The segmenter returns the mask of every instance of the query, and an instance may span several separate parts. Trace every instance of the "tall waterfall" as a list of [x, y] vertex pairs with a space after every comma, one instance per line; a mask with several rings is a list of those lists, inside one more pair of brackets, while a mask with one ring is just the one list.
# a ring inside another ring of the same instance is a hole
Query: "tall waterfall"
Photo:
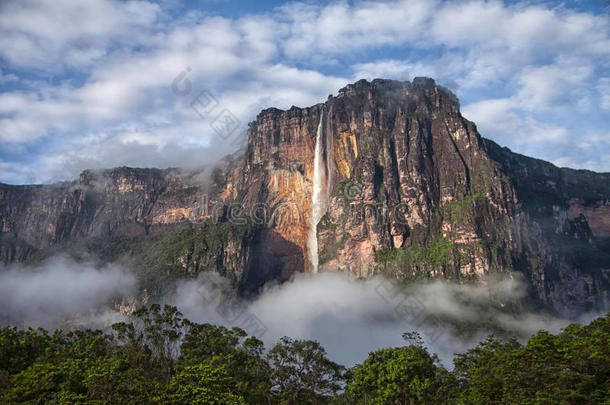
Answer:
[[332, 118], [333, 107], [331, 104], [329, 111], [327, 119], [327, 123], [325, 135], [326, 142], [325, 143], [325, 154], [324, 154], [326, 162], [326, 198], [325, 200], [326, 204], [329, 204], [331, 193], [332, 181], [331, 158], [331, 154], [333, 150], [333, 146], [332, 141], [333, 141]]
[[317, 229], [317, 225], [321, 218], [324, 208], [325, 197], [324, 176], [325, 165], [323, 155], [324, 142], [323, 137], [323, 125], [324, 111], [322, 111], [319, 123], [317, 130], [314, 157], [313, 190], [312, 201], [312, 209], [310, 226], [308, 238], [308, 242], [309, 258], [312, 265], [312, 272], [317, 274], [319, 261], [318, 252]]

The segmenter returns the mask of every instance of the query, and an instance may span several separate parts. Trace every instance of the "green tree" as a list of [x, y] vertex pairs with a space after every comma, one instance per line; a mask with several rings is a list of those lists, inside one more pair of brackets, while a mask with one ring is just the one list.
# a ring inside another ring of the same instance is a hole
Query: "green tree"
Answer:
[[174, 359], [180, 352], [180, 340], [184, 334], [186, 324], [176, 307], [164, 305], [153, 304], [147, 307], [143, 306], [133, 313], [129, 322], [117, 323], [111, 326], [115, 332], [125, 354], [134, 367], [140, 367], [154, 370], [162, 380], [168, 382], [172, 376]]
[[43, 363], [35, 363], [26, 369], [19, 372], [12, 379], [12, 386], [5, 395], [4, 400], [8, 403], [20, 403], [25, 402], [37, 404], [56, 403], [62, 399], [69, 402], [82, 401], [86, 398], [86, 388], [83, 383], [83, 370], [84, 366], [78, 361], [72, 361], [70, 360], [59, 364]]
[[44, 352], [49, 345], [49, 337], [47, 332], [41, 329], [37, 330], [30, 329], [24, 330], [20, 330], [15, 327], [5, 327], [0, 329], [0, 369], [9, 375], [15, 374], [25, 369], [32, 364], [41, 353]]
[[509, 355], [522, 349], [522, 345], [514, 339], [505, 341], [489, 336], [484, 342], [463, 354], [456, 355], [454, 362], [454, 374], [460, 383], [460, 403], [482, 404], [487, 403], [500, 403], [503, 397], [504, 387], [503, 377], [496, 372], [503, 367]]
[[169, 402], [179, 404], [233, 405], [247, 404], [243, 397], [233, 392], [235, 381], [229, 373], [225, 364], [217, 364], [222, 363], [222, 359], [214, 358], [207, 359], [197, 364], [184, 367], [173, 377], [169, 385]]
[[461, 388], [459, 403], [466, 404], [512, 404], [516, 403], [531, 404], [601, 404], [609, 398], [610, 358], [610, 327], [607, 315], [584, 327], [574, 324], [567, 327], [562, 333], [555, 335], [542, 331], [530, 339], [527, 345], [523, 346], [513, 340], [506, 341], [490, 338], [464, 354], [455, 357], [455, 373], [460, 382]]
[[360, 404], [433, 404], [446, 403], [452, 384], [449, 373], [444, 369], [436, 365], [437, 361], [436, 356], [431, 356], [423, 346], [407, 346], [403, 347], [379, 350], [371, 353], [365, 361], [351, 370], [351, 381], [348, 388], [348, 393], [354, 402]]
[[166, 386], [156, 378], [151, 378], [151, 374], [146, 370], [140, 367], [132, 367], [129, 361], [116, 357], [111, 357], [107, 358], [99, 359], [96, 363], [89, 368], [84, 383], [87, 388], [87, 398], [88, 402], [111, 403], [126, 403], [137, 404], [142, 403], [158, 402], [163, 396], [166, 391]]
[[284, 336], [278, 344], [269, 351], [267, 358], [272, 370], [271, 374], [274, 392], [278, 395], [280, 402], [284, 404], [319, 404], [327, 402], [344, 387], [344, 367], [337, 364], [326, 358], [326, 351], [318, 342], [306, 340], [295, 340]]
[[181, 344], [181, 354], [177, 361], [178, 368], [196, 365], [207, 360], [214, 359], [219, 364], [223, 364], [227, 373], [234, 379], [234, 391], [245, 398], [246, 402], [256, 404], [265, 403], [269, 400], [270, 384], [270, 373], [269, 366], [263, 357], [264, 346], [262, 342], [254, 337], [248, 337], [244, 330], [237, 328], [228, 329], [222, 326], [217, 326], [209, 324], [188, 323], [188, 330]]
[[95, 330], [83, 330], [71, 332], [8, 328], [0, 328], [0, 403], [99, 403], [148, 404], [152, 403], [261, 404], [444, 404], [607, 404], [610, 397], [610, 320], [606, 315], [585, 326], [573, 324], [557, 335], [542, 331], [533, 336], [525, 346], [513, 339], [503, 340], [491, 337], [465, 353], [456, 356], [452, 374], [439, 366], [436, 356], [430, 355], [416, 333], [404, 334], [409, 346], [372, 352], [364, 362], [345, 373], [344, 368], [327, 359], [325, 350], [317, 342], [284, 338], [265, 355], [263, 343], [240, 329], [188, 322], [174, 307], [152, 306], [138, 311], [129, 323], [120, 323], [113, 326], [116, 336]]

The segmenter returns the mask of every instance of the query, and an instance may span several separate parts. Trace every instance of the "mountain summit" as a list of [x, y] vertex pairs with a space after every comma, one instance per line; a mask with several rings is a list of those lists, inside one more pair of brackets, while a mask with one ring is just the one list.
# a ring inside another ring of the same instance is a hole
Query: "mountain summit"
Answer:
[[[98, 172], [85, 171], [77, 182], [45, 186], [0, 186], [0, 255], [5, 262], [33, 260], [65, 248], [78, 246], [100, 255], [113, 246], [109, 259], [152, 252], [148, 267], [176, 277], [213, 269], [232, 280], [243, 293], [253, 292], [271, 281], [284, 281], [297, 272], [340, 270], [361, 278], [379, 274], [398, 279], [433, 278], [479, 282], [496, 273], [520, 277], [527, 283], [531, 300], [568, 316], [587, 310], [608, 309], [610, 262], [610, 174], [559, 168], [549, 163], [519, 155], [480, 136], [474, 124], [462, 117], [456, 96], [429, 78], [415, 78], [412, 83], [387, 80], [359, 81], [340, 90], [325, 102], [308, 108], [264, 109], [250, 125], [247, 149], [219, 162], [208, 185], [195, 181], [197, 173], [174, 169], [165, 170], [120, 168]], [[164, 249], [151, 249], [155, 242]]]

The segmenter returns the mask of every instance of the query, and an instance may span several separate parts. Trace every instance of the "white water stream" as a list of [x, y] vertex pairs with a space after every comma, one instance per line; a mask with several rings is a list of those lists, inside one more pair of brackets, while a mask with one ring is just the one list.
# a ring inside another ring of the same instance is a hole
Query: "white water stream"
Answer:
[[325, 166], [323, 156], [323, 124], [324, 112], [322, 111], [319, 124], [317, 129], [314, 156], [313, 190], [312, 201], [312, 209], [308, 241], [309, 258], [312, 266], [312, 273], [317, 273], [319, 261], [318, 252], [317, 229], [317, 225], [323, 214], [326, 188], [323, 187]]

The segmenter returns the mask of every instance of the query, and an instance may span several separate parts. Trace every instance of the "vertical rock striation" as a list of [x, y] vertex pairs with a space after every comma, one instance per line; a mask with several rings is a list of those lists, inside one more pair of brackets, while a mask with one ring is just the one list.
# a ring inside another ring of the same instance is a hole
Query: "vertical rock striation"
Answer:
[[[257, 204], [265, 206], [270, 219], [263, 227], [267, 233], [273, 230], [274, 238], [260, 241], [270, 247], [279, 240], [290, 242], [290, 249], [279, 249], [282, 258], [293, 257], [276, 273], [282, 279], [294, 272], [316, 268], [309, 252], [308, 231], [312, 222], [318, 222], [316, 233], [320, 270], [342, 270], [361, 278], [380, 273], [400, 279], [423, 278], [442, 278], [460, 281], [482, 280], [492, 273], [520, 274], [528, 283], [532, 297], [538, 302], [568, 313], [607, 306], [609, 253], [604, 241], [591, 233], [587, 219], [602, 215], [610, 196], [607, 187], [597, 186], [599, 192], [583, 205], [584, 190], [575, 188], [568, 195], [556, 193], [538, 200], [527, 194], [523, 182], [533, 188], [544, 178], [544, 170], [534, 170], [529, 178], [505, 161], [516, 155], [508, 151], [499, 153], [493, 143], [484, 140], [478, 133], [475, 125], [461, 116], [458, 101], [452, 93], [426, 78], [416, 78], [412, 83], [386, 80], [361, 81], [347, 86], [322, 104], [302, 109], [294, 107], [286, 111], [271, 109], [263, 111], [252, 124], [242, 180], [236, 183], [237, 195], [243, 195], [247, 213]], [[323, 152], [328, 181], [328, 208], [319, 221], [311, 216], [314, 197], [316, 147], [323, 111], [327, 111]], [[587, 264], [567, 250], [566, 246], [577, 252], [594, 251], [595, 262]], [[590, 173], [591, 183], [605, 183], [607, 175]], [[547, 208], [534, 216], [535, 204]], [[538, 165], [533, 161], [521, 163], [525, 168]], [[585, 175], [581, 172], [574, 172], [574, 181]]]
[[[347, 86], [323, 103], [306, 108], [264, 109], [250, 125], [248, 145], [244, 153], [229, 157], [220, 163], [205, 186], [191, 180], [198, 175], [177, 170], [119, 168], [98, 173], [84, 172], [79, 181], [51, 186], [0, 186], [0, 256], [4, 262], [21, 261], [43, 248], [80, 239], [134, 235], [144, 238], [187, 220], [198, 223], [214, 216], [216, 223], [206, 222], [205, 229], [215, 226], [228, 230], [209, 240], [193, 242], [179, 258], [189, 268], [192, 257], [198, 257], [196, 271], [231, 269], [243, 294], [255, 291], [269, 281], [286, 281], [294, 272], [340, 270], [361, 278], [380, 273], [397, 279], [434, 278], [481, 282], [490, 274], [501, 273], [526, 280], [532, 300], [568, 315], [587, 310], [607, 310], [610, 268], [610, 174], [561, 169], [542, 161], [521, 156], [480, 137], [475, 125], [462, 116], [455, 95], [426, 78], [415, 78], [412, 83], [387, 80], [359, 81]], [[248, 222], [247, 231], [232, 232], [237, 220]], [[205, 255], [192, 251], [216, 246]], [[232, 260], [211, 261], [211, 254]], [[230, 244], [222, 235], [233, 235]]]

